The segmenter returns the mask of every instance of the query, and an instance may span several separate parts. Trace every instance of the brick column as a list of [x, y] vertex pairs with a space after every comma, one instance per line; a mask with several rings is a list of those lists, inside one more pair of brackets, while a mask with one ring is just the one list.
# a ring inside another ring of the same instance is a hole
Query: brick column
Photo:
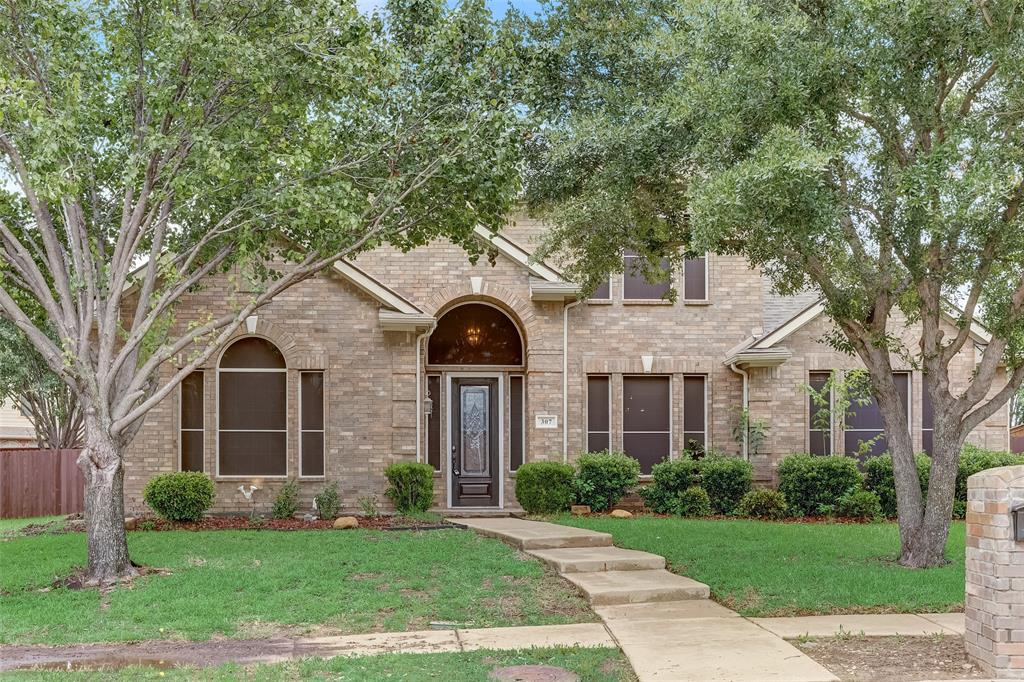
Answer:
[[965, 643], [968, 656], [983, 668], [987, 674], [1000, 679], [1024, 679], [1024, 543], [1014, 542], [1011, 509], [1024, 503], [1024, 465], [988, 469], [968, 478], [967, 542], [966, 559], [966, 626]]

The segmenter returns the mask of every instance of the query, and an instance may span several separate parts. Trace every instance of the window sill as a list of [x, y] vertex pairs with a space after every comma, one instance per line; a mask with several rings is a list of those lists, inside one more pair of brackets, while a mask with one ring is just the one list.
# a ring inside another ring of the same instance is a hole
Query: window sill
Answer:
[[610, 305], [613, 303], [612, 299], [586, 299], [586, 303], [589, 305]]
[[671, 306], [676, 304], [672, 301], [661, 299], [623, 299], [623, 305], [648, 306]]
[[680, 302], [685, 306], [709, 306], [712, 304], [710, 300], [684, 300]]
[[320, 482], [326, 481], [326, 475], [312, 476], [302, 476], [300, 475], [297, 480], [301, 481]]
[[224, 482], [253, 481], [257, 480], [284, 481], [292, 477], [288, 475], [271, 475], [251, 474], [249, 475], [243, 475], [223, 476], [217, 475], [212, 477], [215, 482]]

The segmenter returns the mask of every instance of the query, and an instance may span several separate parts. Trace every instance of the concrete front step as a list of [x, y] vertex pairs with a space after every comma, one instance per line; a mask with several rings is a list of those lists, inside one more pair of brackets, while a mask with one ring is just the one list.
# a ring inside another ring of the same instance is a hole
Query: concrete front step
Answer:
[[610, 571], [583, 573], [568, 573], [562, 576], [576, 585], [584, 594], [593, 606], [604, 606], [637, 603], [645, 603], [710, 598], [710, 591], [707, 585], [662, 569], [657, 570]]
[[456, 525], [471, 529], [482, 535], [501, 539], [523, 550], [566, 548], [573, 547], [605, 547], [613, 545], [611, 534], [547, 523], [513, 518], [459, 518], [447, 517], [446, 520]]
[[656, 570], [665, 568], [665, 560], [662, 556], [640, 551], [609, 546], [607, 547], [594, 547], [529, 550], [528, 553], [546, 562], [562, 574], [607, 571], [623, 571]]

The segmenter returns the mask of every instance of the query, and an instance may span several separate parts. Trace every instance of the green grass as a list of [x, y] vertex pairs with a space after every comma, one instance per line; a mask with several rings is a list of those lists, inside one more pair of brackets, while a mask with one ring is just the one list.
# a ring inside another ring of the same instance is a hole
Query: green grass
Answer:
[[131, 555], [138, 564], [170, 570], [170, 575], [149, 575], [102, 595], [98, 590], [43, 589], [86, 562], [84, 533], [21, 537], [0, 542], [0, 643], [60, 643], [157, 639], [206, 639], [214, 636], [261, 637], [310, 631], [311, 625], [328, 634], [421, 629], [436, 619], [473, 627], [576, 622], [595, 619], [583, 600], [549, 570], [500, 542], [457, 529], [425, 532], [345, 531], [185, 531], [128, 533]]
[[615, 545], [665, 555], [672, 571], [709, 584], [714, 599], [748, 616], [830, 614], [828, 613], [962, 611], [964, 592], [965, 525], [954, 521], [947, 550], [950, 564], [936, 569], [912, 570], [901, 567], [895, 562], [899, 547], [898, 530], [896, 524], [820, 524], [774, 523], [744, 520], [699, 520], [640, 516], [626, 520], [603, 517], [555, 519], [559, 523], [613, 533]]
[[[0, 535], [10, 534], [20, 530], [30, 524], [46, 524], [46, 523], [63, 521], [64, 516], [46, 516], [10, 519], [0, 519]], [[55, 525], [63, 526], [63, 522]]]
[[518, 651], [493, 651], [481, 650], [472, 652], [425, 654], [392, 654], [350, 658], [342, 657], [325, 660], [315, 658], [279, 664], [251, 666], [228, 665], [209, 669], [174, 669], [158, 671], [151, 668], [135, 667], [99, 672], [35, 672], [8, 673], [10, 679], [78, 682], [89, 680], [124, 682], [149, 679], [170, 680], [275, 680], [318, 679], [376, 682], [380, 680], [410, 681], [441, 680], [448, 682], [478, 682], [489, 679], [489, 673], [494, 667], [530, 664], [543, 664], [561, 667], [575, 672], [582, 682], [633, 682], [637, 679], [619, 651], [611, 648], [568, 648], [564, 649], [534, 649]]

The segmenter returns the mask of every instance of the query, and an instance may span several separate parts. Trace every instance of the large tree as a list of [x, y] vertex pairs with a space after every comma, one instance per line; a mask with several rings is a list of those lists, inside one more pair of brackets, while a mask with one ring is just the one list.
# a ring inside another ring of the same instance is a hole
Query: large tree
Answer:
[[[87, 482], [88, 573], [94, 582], [112, 581], [132, 574], [123, 525], [124, 453], [147, 413], [231, 336], [247, 317], [278, 294], [339, 259], [385, 242], [408, 249], [442, 235], [474, 252], [473, 229], [480, 224], [498, 228], [518, 190], [517, 153], [521, 132], [507, 64], [512, 44], [477, 0], [449, 9], [442, 0], [394, 0], [380, 13], [365, 17], [347, 0], [137, 0], [133, 1], [7, 0], [0, 9], [0, 315], [17, 326], [80, 402], [85, 412], [85, 444], [79, 463]], [[183, 329], [173, 321], [176, 304], [210, 277], [235, 268], [257, 284], [240, 287], [227, 314], [209, 315]], [[42, 309], [48, 329], [41, 328], [17, 301], [27, 298]]]
[[[920, 568], [944, 562], [959, 451], [969, 432], [1004, 406], [1024, 380], [1024, 6], [1019, 0], [748, 0], [663, 2], [659, 0], [569, 0], [550, 7], [538, 21], [523, 21], [524, 52], [534, 67], [534, 106], [546, 122], [530, 153], [528, 197], [532, 206], [557, 224], [548, 247], [565, 252], [573, 276], [593, 286], [620, 263], [621, 248], [637, 249], [652, 263], [707, 249], [745, 255], [784, 294], [812, 288], [821, 293], [836, 330], [828, 341], [863, 361], [882, 412], [896, 476], [902, 564]], [[933, 461], [926, 498], [918, 485], [908, 421], [891, 373], [898, 356], [921, 368], [935, 416]], [[953, 358], [975, 352], [972, 328], [981, 319], [991, 334], [970, 377], [954, 376]]]

